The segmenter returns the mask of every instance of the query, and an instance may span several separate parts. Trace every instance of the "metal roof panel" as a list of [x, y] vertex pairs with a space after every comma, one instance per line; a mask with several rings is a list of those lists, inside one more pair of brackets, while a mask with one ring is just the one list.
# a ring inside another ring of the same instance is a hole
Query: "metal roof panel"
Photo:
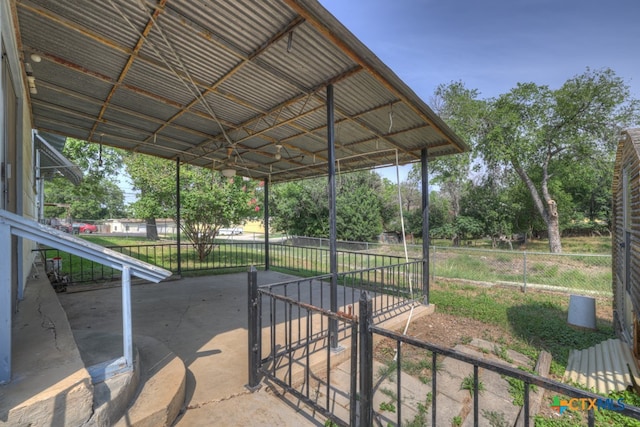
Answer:
[[[43, 60], [24, 67], [35, 76], [38, 93], [32, 96], [31, 108], [37, 128], [98, 142], [208, 167], [222, 167], [231, 149], [239, 174], [251, 176], [273, 174], [274, 180], [294, 179], [326, 173], [327, 143], [326, 87], [333, 86], [338, 157], [344, 170], [379, 166], [394, 160], [396, 148], [403, 163], [418, 160], [422, 149], [427, 149], [430, 157], [465, 151], [467, 147], [419, 97], [335, 18], [315, 0], [164, 0], [157, 4], [149, 2], [16, 0], [19, 44], [26, 55], [37, 53]], [[282, 145], [282, 159], [275, 161], [276, 144]]]

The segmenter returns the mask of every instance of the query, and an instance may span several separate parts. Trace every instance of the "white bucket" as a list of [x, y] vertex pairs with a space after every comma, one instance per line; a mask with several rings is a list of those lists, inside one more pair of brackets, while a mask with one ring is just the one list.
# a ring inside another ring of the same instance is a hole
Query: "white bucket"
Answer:
[[568, 313], [568, 323], [571, 325], [591, 329], [596, 329], [596, 303], [595, 298], [591, 297], [576, 295], [570, 295], [570, 299]]

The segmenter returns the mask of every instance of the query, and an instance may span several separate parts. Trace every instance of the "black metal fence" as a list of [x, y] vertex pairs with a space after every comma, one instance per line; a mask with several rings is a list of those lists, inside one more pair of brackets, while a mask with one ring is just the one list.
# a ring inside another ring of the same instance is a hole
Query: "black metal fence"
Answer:
[[[290, 297], [284, 294], [297, 295], [312, 300], [314, 295], [319, 304], [324, 299], [322, 278], [301, 280], [297, 283], [285, 283], [257, 287], [257, 272], [254, 267], [249, 273], [249, 377], [248, 388], [256, 390], [263, 379], [282, 388], [338, 425], [355, 425], [356, 388], [355, 375], [357, 364], [355, 359], [357, 352], [338, 351], [330, 346], [330, 323], [336, 322], [341, 342], [348, 341], [347, 348], [357, 349], [357, 323], [354, 316], [343, 313], [336, 313]], [[345, 390], [332, 378], [331, 367], [337, 361], [349, 360], [353, 374]], [[347, 421], [343, 421], [344, 415], [336, 414], [333, 406], [336, 389], [341, 393], [340, 398], [348, 402], [349, 414]]]
[[[495, 361], [443, 347], [380, 327], [375, 323], [373, 298], [364, 291], [358, 302], [359, 317], [336, 313], [257, 287], [257, 279], [249, 273], [249, 388], [257, 389], [262, 379], [281, 387], [338, 425], [364, 426], [379, 425], [482, 425], [492, 423], [483, 407], [491, 403], [481, 399], [483, 388], [481, 376], [489, 372], [504, 378], [516, 380], [522, 384], [521, 409], [514, 425], [533, 426], [532, 393], [542, 397], [542, 390], [558, 393], [558, 409], [563, 406], [572, 413], [571, 417], [583, 417], [584, 425], [595, 426], [596, 411], [615, 412], [615, 417], [603, 422], [607, 425], [627, 425], [634, 420], [640, 420], [640, 409], [620, 401], [611, 399]], [[445, 357], [470, 368], [471, 373], [467, 386], [470, 393], [470, 411], [462, 416], [451, 417], [449, 400], [439, 394], [442, 376], [449, 373], [438, 373], [438, 364]], [[384, 401], [379, 399], [381, 378], [374, 378], [375, 357], [373, 344], [376, 337], [390, 341], [395, 354], [392, 370], [386, 370], [384, 375], [394, 375], [395, 390], [384, 390]], [[404, 361], [405, 355], [417, 348], [425, 354], [425, 366], [431, 366], [429, 377], [420, 379], [428, 389], [421, 398], [408, 397], [404, 384], [412, 375]], [[341, 361], [330, 347], [326, 327], [315, 328], [322, 323], [327, 326], [331, 318], [341, 323], [345, 338], [340, 342], [348, 346], [343, 359], [349, 361], [347, 370], [335, 370], [335, 364]], [[262, 318], [270, 320], [263, 324]]]
[[493, 362], [487, 359], [463, 353], [454, 349], [446, 348], [378, 327], [371, 320], [370, 311], [366, 309], [367, 303], [360, 302], [360, 321], [368, 324], [360, 326], [360, 344], [361, 352], [360, 361], [361, 388], [359, 392], [361, 404], [360, 410], [364, 417], [360, 421], [360, 426], [371, 425], [368, 421], [375, 417], [386, 420], [387, 415], [381, 414], [380, 408], [376, 408], [372, 405], [374, 388], [367, 386], [373, 383], [373, 352], [368, 352], [376, 334], [394, 342], [396, 350], [395, 374], [396, 390], [395, 399], [396, 417], [388, 422], [397, 425], [403, 425], [403, 402], [407, 401], [403, 393], [402, 379], [403, 375], [403, 352], [408, 351], [410, 347], [421, 349], [430, 353], [431, 376], [429, 381], [431, 385], [430, 395], [424, 397], [422, 407], [414, 408], [413, 414], [430, 413], [431, 425], [449, 425], [452, 421], [439, 416], [438, 383], [438, 358], [447, 357], [472, 366], [472, 373], [468, 386], [473, 401], [471, 414], [474, 426], [488, 423], [487, 417], [481, 421], [481, 396], [483, 392], [479, 375], [480, 370], [492, 372], [504, 377], [521, 381], [523, 385], [522, 405], [518, 425], [528, 426], [532, 424], [532, 416], [530, 408], [531, 390], [537, 388], [556, 393], [561, 397], [558, 404], [572, 411], [584, 411], [587, 425], [591, 427], [595, 425], [595, 411], [610, 411], [616, 415], [616, 420], [604, 422], [608, 425], [630, 425], [631, 419], [640, 421], [640, 408], [587, 391], [501, 363]]
[[[181, 244], [179, 255], [177, 243], [169, 243], [117, 246], [108, 246], [108, 248], [143, 261], [162, 267], [174, 273], [204, 272], [218, 270], [245, 269], [249, 266], [265, 266], [264, 242], [244, 242], [220, 241], [215, 244], [210, 254], [200, 261], [197, 251], [189, 243]], [[405, 266], [405, 259], [399, 256], [346, 251], [337, 252], [338, 272], [348, 272], [353, 275], [362, 274], [361, 281], [375, 283], [381, 286], [391, 282], [404, 285], [408, 293], [412, 285], [419, 287], [422, 273], [417, 261], [411, 260], [411, 267]], [[63, 279], [68, 286], [116, 281], [120, 280], [120, 271], [55, 249], [41, 248], [39, 252], [46, 263], [46, 270]], [[276, 243], [270, 245], [270, 266], [308, 275], [320, 275], [329, 273], [329, 250], [324, 248], [303, 247], [286, 245]], [[385, 271], [386, 279], [377, 267], [396, 266]], [[349, 277], [345, 276], [343, 280], [348, 281]], [[360, 270], [367, 270], [366, 274]], [[388, 275], [398, 276], [393, 278]], [[414, 277], [412, 283], [410, 277]], [[395, 290], [400, 291], [400, 287]]]
[[[123, 254], [164, 268], [175, 273], [223, 270], [246, 268], [252, 265], [264, 265], [264, 244], [260, 242], [222, 242], [215, 244], [211, 252], [204, 259], [200, 259], [195, 249], [189, 244], [180, 244], [180, 256], [178, 252], [178, 245], [174, 243], [118, 246], [106, 247]], [[56, 249], [42, 248], [38, 250], [45, 263], [45, 269], [50, 276], [56, 277], [70, 285], [77, 285], [101, 283], [120, 280], [121, 276], [120, 271], [98, 263]]]

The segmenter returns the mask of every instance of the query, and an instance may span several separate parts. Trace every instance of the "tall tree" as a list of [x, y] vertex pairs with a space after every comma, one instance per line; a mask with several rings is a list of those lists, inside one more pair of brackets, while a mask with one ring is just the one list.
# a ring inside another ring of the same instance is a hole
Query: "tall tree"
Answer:
[[257, 183], [240, 177], [228, 178], [223, 177], [219, 172], [199, 167], [187, 166], [181, 168], [180, 178], [181, 192], [181, 229], [197, 251], [201, 262], [210, 254], [214, 247], [214, 240], [221, 228], [244, 224], [249, 218], [255, 218], [260, 209], [255, 194]]
[[[613, 150], [621, 128], [638, 122], [638, 101], [631, 98], [628, 85], [610, 69], [596, 71], [588, 69], [583, 73], [570, 79], [556, 90], [530, 83], [518, 84], [516, 88], [492, 101], [485, 134], [479, 146], [484, 159], [489, 166], [511, 166], [527, 188], [536, 210], [547, 226], [550, 253], [559, 253], [562, 249], [560, 231], [560, 212], [557, 195], [560, 191], [552, 191], [550, 184], [556, 169], [566, 162], [580, 162], [595, 157], [603, 150]], [[539, 179], [534, 179], [534, 171], [539, 171]]]
[[133, 153], [124, 156], [124, 161], [128, 173], [131, 178], [134, 189], [140, 192], [140, 197], [130, 206], [134, 217], [145, 219], [147, 239], [152, 240], [158, 240], [156, 218], [173, 218], [175, 214], [175, 206], [162, 202], [166, 200], [175, 200], [175, 193], [176, 189], [175, 180], [176, 172], [174, 163], [165, 159]]
[[336, 222], [337, 233], [340, 239], [351, 241], [376, 241], [383, 230], [382, 197], [383, 184], [379, 175], [374, 172], [354, 172], [356, 173], [343, 174], [340, 179], [340, 184], [337, 192], [336, 203], [338, 212]]
[[[435, 111], [472, 149], [468, 152], [434, 159], [429, 165], [429, 172], [432, 177], [431, 182], [440, 186], [441, 192], [445, 193], [450, 202], [454, 221], [460, 212], [460, 205], [463, 192], [469, 181], [475, 153], [473, 149], [482, 128], [484, 112], [486, 108], [485, 102], [479, 99], [479, 91], [475, 89], [469, 89], [460, 81], [440, 85], [436, 88], [432, 101]], [[412, 172], [419, 177], [418, 166], [417, 164]]]

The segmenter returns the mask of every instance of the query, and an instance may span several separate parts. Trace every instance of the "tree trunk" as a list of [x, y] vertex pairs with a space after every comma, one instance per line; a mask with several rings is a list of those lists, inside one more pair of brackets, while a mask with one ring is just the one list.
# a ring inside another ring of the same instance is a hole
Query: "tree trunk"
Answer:
[[560, 236], [559, 219], [556, 202], [550, 197], [547, 185], [549, 177], [546, 171], [546, 166], [543, 167], [544, 174], [541, 186], [544, 199], [548, 205], [545, 208], [543, 199], [538, 192], [537, 188], [524, 169], [520, 167], [518, 163], [514, 162], [513, 165], [515, 170], [527, 187], [534, 203], [535, 207], [547, 225], [547, 229], [549, 240], [549, 248], [551, 253], [562, 253], [562, 248]]
[[549, 249], [551, 253], [562, 253], [562, 248], [560, 235], [559, 220], [556, 203], [554, 200], [549, 200], [548, 203], [547, 217], [546, 220], [548, 231], [549, 245]]
[[157, 229], [156, 219], [154, 218], [147, 218], [146, 221], [146, 236], [148, 240], [152, 240], [154, 241], [159, 240]]

